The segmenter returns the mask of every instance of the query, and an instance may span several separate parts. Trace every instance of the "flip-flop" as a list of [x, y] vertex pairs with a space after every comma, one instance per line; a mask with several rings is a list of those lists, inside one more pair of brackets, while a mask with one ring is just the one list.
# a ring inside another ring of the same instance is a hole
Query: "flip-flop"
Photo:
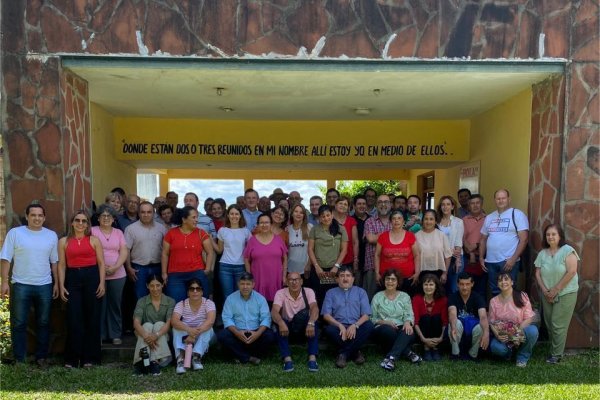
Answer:
[[88, 369], [93, 367], [93, 364], [89, 363], [85, 363], [84, 365], [83, 363], [83, 368], [84, 368]]
[[74, 368], [73, 367], [71, 364], [64, 364], [64, 368], [69, 369], [69, 370]]

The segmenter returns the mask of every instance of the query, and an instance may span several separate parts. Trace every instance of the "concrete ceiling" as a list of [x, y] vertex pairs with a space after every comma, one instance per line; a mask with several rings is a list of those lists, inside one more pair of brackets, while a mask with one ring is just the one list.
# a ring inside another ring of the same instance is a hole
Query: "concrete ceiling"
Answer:
[[[97, 103], [115, 116], [233, 120], [345, 120], [454, 119], [467, 119], [488, 110], [554, 73], [561, 73], [562, 66], [555, 63], [493, 63], [469, 62], [447, 63], [339, 62], [319, 63], [272, 62], [204, 63], [197, 60], [188, 61], [140, 60], [81, 59], [74, 58], [63, 60], [63, 65], [89, 81], [90, 101]], [[366, 109], [363, 115], [357, 115], [357, 109]]]

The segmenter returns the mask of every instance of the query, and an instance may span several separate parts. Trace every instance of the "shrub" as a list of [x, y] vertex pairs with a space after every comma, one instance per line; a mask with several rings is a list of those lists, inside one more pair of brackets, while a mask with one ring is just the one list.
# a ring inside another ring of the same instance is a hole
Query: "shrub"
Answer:
[[0, 356], [8, 355], [11, 349], [12, 344], [11, 340], [10, 323], [10, 317], [9, 298], [0, 298]]

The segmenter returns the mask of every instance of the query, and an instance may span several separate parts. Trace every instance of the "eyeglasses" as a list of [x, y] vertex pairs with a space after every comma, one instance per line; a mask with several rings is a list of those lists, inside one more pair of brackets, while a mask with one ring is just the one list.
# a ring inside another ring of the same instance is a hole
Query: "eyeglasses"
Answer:
[[113, 218], [113, 216], [109, 214], [103, 214], [99, 216], [101, 217], [99, 218], [106, 218], [104, 219]]
[[86, 224], [88, 223], [87, 219], [79, 219], [78, 218], [74, 219], [74, 222], [77, 223]]
[[397, 279], [395, 277], [389, 276], [385, 278], [385, 281], [397, 281]]
[[202, 288], [198, 286], [192, 286], [188, 288], [188, 291], [193, 292], [201, 292], [202, 290]]

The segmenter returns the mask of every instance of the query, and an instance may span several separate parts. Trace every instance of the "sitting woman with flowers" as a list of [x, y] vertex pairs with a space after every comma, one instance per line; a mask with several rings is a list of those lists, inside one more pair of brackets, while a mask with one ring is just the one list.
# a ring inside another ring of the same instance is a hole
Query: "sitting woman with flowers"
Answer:
[[502, 292], [490, 300], [489, 309], [489, 318], [492, 335], [490, 346], [492, 353], [506, 360], [510, 360], [512, 353], [516, 350], [516, 367], [526, 367], [538, 338], [538, 330], [536, 326], [531, 324], [534, 316], [530, 301], [526, 294], [513, 288], [513, 282], [510, 273], [501, 273], [498, 277], [498, 286]]

